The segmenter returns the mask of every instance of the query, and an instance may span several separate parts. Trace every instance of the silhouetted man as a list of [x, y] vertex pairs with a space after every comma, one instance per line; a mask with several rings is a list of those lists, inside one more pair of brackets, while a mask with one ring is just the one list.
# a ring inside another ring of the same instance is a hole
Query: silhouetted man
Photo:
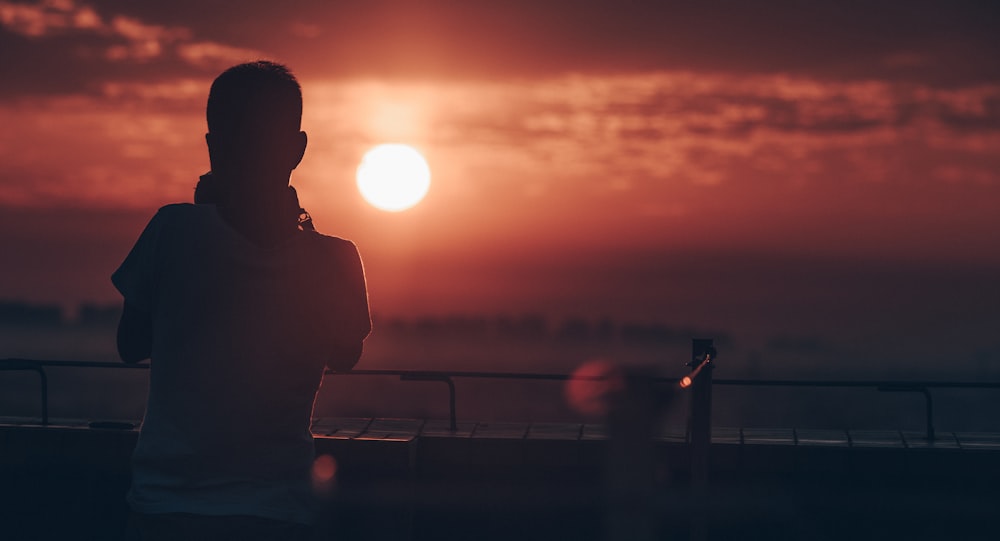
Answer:
[[111, 280], [124, 297], [124, 311], [118, 331], [118, 350], [125, 363], [151, 358], [148, 405], [133, 459], [133, 480], [127, 499], [133, 511], [129, 534], [138, 539], [291, 539], [307, 537], [315, 517], [310, 478], [314, 449], [310, 428], [313, 404], [325, 367], [346, 371], [357, 363], [371, 326], [363, 271], [358, 253], [351, 242], [299, 227], [299, 204], [288, 179], [304, 155], [307, 137], [300, 129], [302, 102], [300, 84], [283, 65], [262, 61], [230, 67], [213, 82], [207, 105], [207, 140], [212, 170], [198, 185], [196, 200], [215, 204], [176, 204], [162, 207], [151, 220]]

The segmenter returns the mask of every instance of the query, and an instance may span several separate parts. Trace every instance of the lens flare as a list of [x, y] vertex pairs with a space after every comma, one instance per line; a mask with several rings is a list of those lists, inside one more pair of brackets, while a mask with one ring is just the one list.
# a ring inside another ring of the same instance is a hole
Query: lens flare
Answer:
[[322, 492], [329, 491], [332, 487], [337, 472], [338, 466], [337, 462], [331, 455], [323, 454], [316, 457], [313, 464], [311, 473], [313, 488], [318, 492]]
[[614, 393], [623, 391], [625, 387], [624, 378], [619, 367], [613, 362], [598, 359], [585, 362], [574, 370], [565, 387], [565, 395], [569, 406], [581, 414], [598, 416], [607, 414], [610, 398]]

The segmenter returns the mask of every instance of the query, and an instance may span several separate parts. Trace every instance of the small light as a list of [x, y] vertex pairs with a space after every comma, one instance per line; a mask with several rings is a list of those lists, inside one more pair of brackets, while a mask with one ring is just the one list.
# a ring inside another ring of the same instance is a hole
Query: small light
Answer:
[[680, 386], [681, 388], [685, 388], [689, 387], [692, 383], [691, 377], [685, 376], [680, 380]]

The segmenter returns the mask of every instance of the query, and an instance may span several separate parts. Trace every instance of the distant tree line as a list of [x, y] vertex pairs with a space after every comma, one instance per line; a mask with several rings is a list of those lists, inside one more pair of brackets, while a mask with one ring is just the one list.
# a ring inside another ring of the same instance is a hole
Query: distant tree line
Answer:
[[711, 337], [718, 343], [725, 342], [728, 338], [727, 334], [716, 330], [695, 329], [688, 327], [674, 327], [660, 323], [616, 322], [608, 317], [593, 319], [581, 317], [568, 317], [560, 319], [552, 319], [540, 314], [506, 315], [460, 315], [375, 318], [375, 331], [396, 336], [449, 338], [487, 338], [492, 337], [523, 340], [536, 340], [551, 339], [577, 342], [582, 341], [604, 342], [614, 340], [638, 343], [690, 343], [691, 338]]
[[120, 304], [106, 305], [91, 303], [82, 303], [73, 315], [58, 304], [30, 303], [22, 301], [8, 300], [0, 300], [0, 326], [9, 327], [55, 327], [74, 326], [95, 327], [116, 326], [120, 317], [122, 309]]

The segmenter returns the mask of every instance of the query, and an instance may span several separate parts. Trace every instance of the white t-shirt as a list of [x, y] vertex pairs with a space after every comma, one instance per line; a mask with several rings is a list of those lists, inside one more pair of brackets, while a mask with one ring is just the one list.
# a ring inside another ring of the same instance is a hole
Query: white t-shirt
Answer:
[[302, 523], [314, 521], [310, 492], [310, 473], [314, 452], [310, 426], [314, 399], [332, 352], [361, 343], [371, 328], [363, 270], [356, 247], [349, 241], [312, 232], [298, 232], [276, 247], [262, 248], [249, 242], [221, 218], [213, 205], [175, 204], [159, 209], [111, 280], [129, 304], [151, 313], [153, 333], [148, 404], [133, 459], [133, 478], [128, 500], [134, 510], [146, 513], [185, 512], [212, 515], [251, 515]]

